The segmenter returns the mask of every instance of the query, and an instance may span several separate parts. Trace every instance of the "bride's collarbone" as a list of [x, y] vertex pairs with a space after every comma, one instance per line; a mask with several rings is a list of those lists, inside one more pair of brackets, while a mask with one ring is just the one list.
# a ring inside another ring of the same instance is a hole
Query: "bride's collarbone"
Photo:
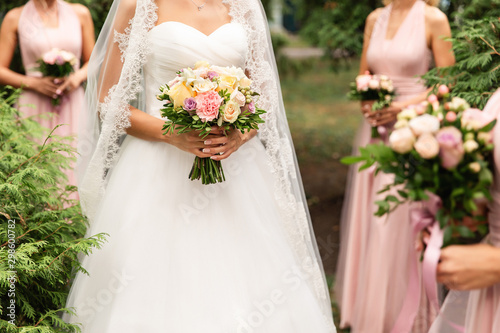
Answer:
[[[157, 0], [158, 12], [158, 20], [156, 25], [171, 21], [178, 22], [192, 27], [206, 35], [210, 35], [214, 31], [222, 26], [231, 22], [231, 19], [229, 15], [229, 9], [222, 1], [214, 0]], [[200, 10], [198, 9], [201, 5], [205, 4]]]

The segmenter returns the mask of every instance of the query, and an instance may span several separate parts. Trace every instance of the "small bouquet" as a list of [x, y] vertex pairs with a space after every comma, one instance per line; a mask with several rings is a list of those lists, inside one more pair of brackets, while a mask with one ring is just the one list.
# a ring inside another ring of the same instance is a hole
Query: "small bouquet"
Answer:
[[[245, 74], [241, 68], [212, 66], [204, 60], [195, 64], [194, 68], [184, 68], [179, 71], [174, 79], [166, 85], [160, 87], [160, 92], [157, 96], [158, 100], [166, 102], [161, 110], [162, 117], [168, 118], [163, 128], [164, 134], [173, 133], [176, 129], [178, 134], [194, 131], [200, 131], [199, 135], [204, 138], [210, 134], [212, 126], [222, 127], [226, 132], [232, 130], [238, 130], [244, 133], [253, 129], [258, 129], [258, 125], [265, 122], [260, 116], [267, 112], [257, 107], [254, 98], [260, 95], [249, 88], [252, 82]], [[196, 157], [189, 176], [191, 180], [201, 179], [203, 184], [214, 184], [225, 180], [223, 169], [220, 161], [215, 161], [209, 158], [202, 158]]]
[[[74, 70], [74, 66], [77, 62], [77, 58], [73, 53], [63, 50], [57, 48], [53, 48], [52, 50], [43, 54], [41, 58], [37, 60], [39, 66], [34, 70], [40, 71], [44, 77], [50, 76], [51, 77], [62, 78], [70, 75]], [[52, 105], [56, 106], [60, 105], [60, 97], [52, 99]]]
[[364, 163], [359, 170], [368, 168], [376, 163], [377, 172], [381, 171], [395, 176], [395, 181], [380, 192], [392, 191], [384, 200], [376, 202], [378, 206], [377, 216], [382, 216], [392, 211], [400, 204], [406, 201], [423, 201], [429, 199], [430, 192], [441, 200], [435, 217], [444, 233], [443, 245], [462, 243], [465, 239], [475, 238], [478, 233], [484, 236], [487, 232], [487, 224], [472, 225], [463, 222], [472, 220], [481, 221], [484, 217], [474, 215], [478, 208], [476, 200], [491, 199], [489, 189], [493, 179], [490, 160], [493, 148], [492, 131], [497, 121], [494, 117], [477, 109], [471, 108], [465, 100], [457, 97], [451, 98], [448, 87], [440, 86], [437, 95], [429, 95], [428, 100], [420, 104], [403, 110], [398, 116], [398, 120], [389, 138], [389, 145], [380, 144], [372, 144], [360, 149], [360, 156], [345, 157], [342, 162], [346, 164]]
[[[357, 76], [355, 82], [352, 82], [350, 86], [350, 91], [348, 94], [349, 99], [363, 101], [373, 101], [372, 106], [372, 111], [375, 112], [389, 106], [393, 101], [395, 97], [395, 93], [392, 81], [386, 75], [372, 75], [367, 71], [365, 74]], [[372, 128], [372, 138], [379, 137], [378, 129], [375, 127]]]

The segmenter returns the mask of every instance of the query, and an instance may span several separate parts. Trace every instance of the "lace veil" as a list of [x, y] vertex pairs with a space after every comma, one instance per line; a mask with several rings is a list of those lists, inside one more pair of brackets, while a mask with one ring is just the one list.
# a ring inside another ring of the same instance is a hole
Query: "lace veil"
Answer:
[[[88, 217], [91, 223], [99, 209], [101, 199], [105, 191], [107, 179], [119, 157], [121, 143], [125, 135], [125, 129], [130, 126], [129, 117], [129, 105], [144, 110], [144, 95], [142, 69], [151, 51], [146, 34], [157, 24], [157, 7], [154, 0], [115, 0], [111, 8], [90, 60], [86, 96], [86, 110], [82, 115], [78, 149], [80, 155], [77, 166], [80, 197], [83, 211]], [[331, 331], [335, 332], [331, 312], [331, 303], [315, 238], [313, 233], [305, 196], [284, 108], [276, 65], [266, 18], [262, 5], [259, 0], [223, 0], [229, 7], [232, 21], [241, 24], [247, 32], [249, 55], [246, 61], [246, 68], [253, 82], [253, 90], [260, 92], [259, 106], [267, 111], [266, 122], [259, 130], [259, 137], [265, 147], [271, 163], [270, 168], [275, 178], [274, 193], [280, 206], [286, 232], [294, 250], [301, 270], [320, 302], [325, 319], [331, 327]]]

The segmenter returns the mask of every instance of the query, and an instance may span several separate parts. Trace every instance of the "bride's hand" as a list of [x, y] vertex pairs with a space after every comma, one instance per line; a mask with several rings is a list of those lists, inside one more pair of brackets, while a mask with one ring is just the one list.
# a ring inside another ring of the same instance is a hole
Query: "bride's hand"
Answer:
[[[252, 130], [243, 134], [238, 130], [232, 130], [227, 132], [227, 136], [217, 137], [207, 139], [205, 142], [207, 144], [207, 148], [204, 149], [205, 152], [212, 154], [211, 159], [218, 161], [228, 158], [233, 153], [239, 149], [244, 143], [248, 141], [255, 136], [257, 132], [256, 130]], [[212, 147], [208, 147], [209, 144]]]
[[197, 131], [193, 131], [186, 133], [179, 134], [175, 133], [169, 136], [168, 142], [173, 145], [182, 150], [193, 154], [201, 158], [208, 158], [213, 156], [214, 154], [211, 150], [219, 147], [220, 144], [211, 143], [212, 140], [216, 140], [218, 141], [226, 138], [220, 131], [218, 127], [212, 127], [212, 131], [206, 138], [202, 138], [199, 134], [201, 133]]

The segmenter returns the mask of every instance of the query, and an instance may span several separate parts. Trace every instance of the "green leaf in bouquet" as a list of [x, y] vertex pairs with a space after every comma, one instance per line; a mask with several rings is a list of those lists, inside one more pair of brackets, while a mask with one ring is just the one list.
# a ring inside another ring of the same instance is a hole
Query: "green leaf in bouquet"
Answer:
[[449, 216], [445, 213], [445, 210], [441, 208], [441, 209], [438, 210], [435, 217], [436, 219], [439, 223], [441, 229], [442, 229], [447, 225], [449, 220]]
[[382, 201], [376, 201], [375, 203], [378, 207], [378, 209], [376, 213], [374, 214], [379, 217], [380, 217], [386, 214], [390, 211], [390, 203], [384, 200], [380, 200]]
[[366, 161], [366, 158], [362, 156], [348, 156], [343, 158], [339, 161], [343, 164], [350, 165], [358, 163], [364, 161]]
[[487, 233], [488, 235], [489, 229], [488, 225], [484, 224], [479, 224], [477, 227], [477, 229], [478, 231], [481, 236], [485, 236]]
[[405, 199], [408, 199], [409, 196], [407, 191], [401, 190], [399, 190], [397, 191], [400, 196]]
[[492, 184], [493, 182], [493, 175], [491, 171], [487, 168], [482, 168], [479, 173], [479, 180], [481, 183], [488, 184]]
[[444, 228], [443, 237], [443, 248], [452, 244], [453, 236], [453, 230], [450, 226]]
[[481, 132], [490, 132], [495, 126], [497, 121], [495, 118], [493, 121], [486, 125], [478, 131]]
[[381, 194], [390, 190], [393, 186], [392, 184], [387, 184], [389, 185], [384, 186], [382, 189], [377, 192], [377, 194]]
[[421, 186], [424, 179], [423, 178], [422, 174], [418, 172], [417, 172], [414, 174], [413, 181], [415, 188], [417, 188]]
[[386, 196], [385, 200], [389, 202], [393, 202], [397, 204], [400, 204], [401, 202], [396, 196], [392, 195], [387, 195], [389, 196]]
[[474, 232], [471, 231], [468, 227], [463, 225], [458, 225], [460, 226], [456, 226], [455, 229], [461, 237], [467, 238], [471, 238], [475, 237]]
[[463, 188], [456, 188], [452, 190], [451, 195], [452, 198], [462, 195], [465, 193], [465, 189]]
[[473, 199], [468, 199], [464, 201], [464, 207], [467, 211], [472, 213], [478, 209], [477, 205]]

